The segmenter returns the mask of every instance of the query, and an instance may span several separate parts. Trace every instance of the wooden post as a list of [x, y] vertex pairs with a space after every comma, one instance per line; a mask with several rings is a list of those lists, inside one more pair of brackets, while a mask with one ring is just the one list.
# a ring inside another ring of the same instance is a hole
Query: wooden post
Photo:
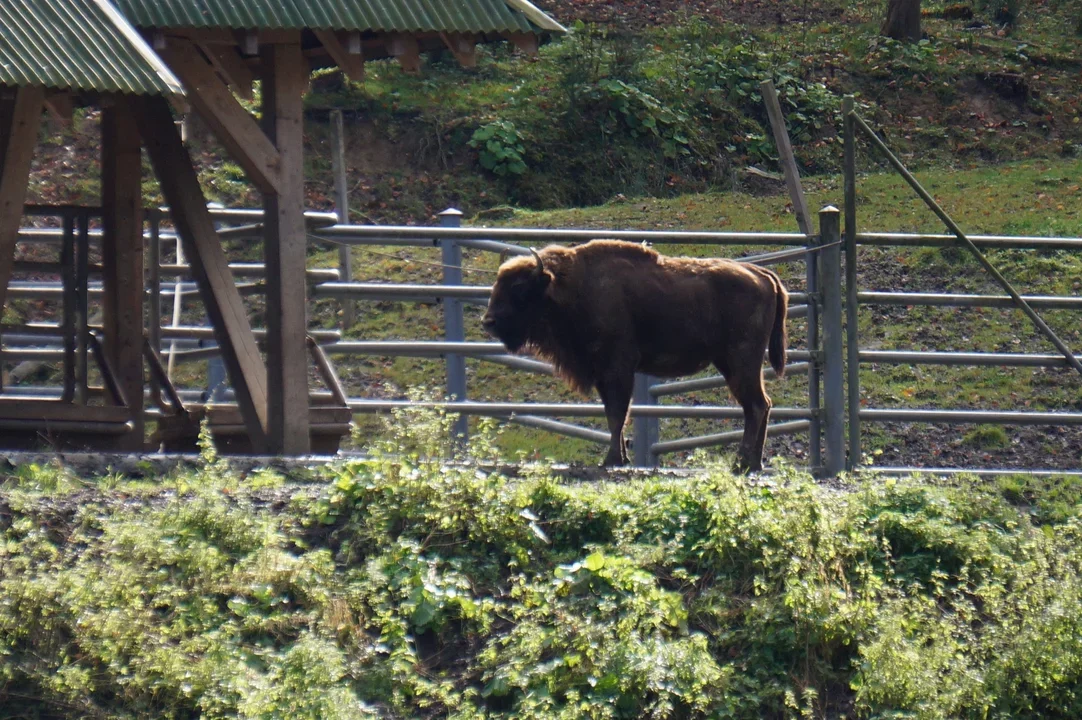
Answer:
[[133, 433], [118, 437], [118, 450], [142, 450], [144, 433], [143, 426], [143, 299], [144, 281], [141, 190], [141, 144], [138, 130], [127, 99], [123, 96], [115, 96], [111, 105], [104, 108], [102, 116], [102, 189], [103, 223], [102, 252], [104, 296], [103, 315], [106, 356], [117, 374], [122, 393], [132, 413]]
[[2, 108], [5, 116], [0, 125], [4, 132], [0, 138], [3, 148], [0, 152], [0, 258], [0, 314], [5, 300], [14, 265], [14, 257], [19, 227], [21, 223], [26, 196], [30, 167], [37, 139], [44, 99], [44, 89], [40, 87], [21, 87], [16, 90], [14, 101]]
[[266, 447], [267, 401], [267, 374], [245, 308], [207, 208], [194, 166], [180, 140], [167, 101], [159, 96], [133, 99], [137, 123], [171, 213], [176, 230], [182, 241], [204, 304], [227, 367], [254, 451], [263, 453]]
[[802, 190], [798, 168], [787, 131], [777, 94], [771, 80], [765, 80], [760, 85], [761, 94], [767, 109], [787, 187], [790, 195], [800, 232], [806, 235], [812, 234], [807, 204]]
[[310, 451], [306, 339], [306, 230], [303, 215], [303, 112], [302, 97], [308, 82], [308, 65], [298, 44], [274, 44], [261, 46], [263, 73], [263, 123], [265, 132], [277, 149], [281, 161], [279, 192], [264, 192], [264, 245], [266, 272], [267, 369], [269, 382], [276, 390], [269, 397], [268, 439], [270, 453], [291, 455], [306, 454]]
[[844, 222], [846, 277], [846, 327], [848, 418], [849, 427], [848, 440], [847, 471], [857, 470], [861, 461], [861, 445], [859, 369], [859, 307], [857, 289], [856, 195], [856, 172], [854, 106], [854, 96], [844, 96], [842, 106], [844, 125]]

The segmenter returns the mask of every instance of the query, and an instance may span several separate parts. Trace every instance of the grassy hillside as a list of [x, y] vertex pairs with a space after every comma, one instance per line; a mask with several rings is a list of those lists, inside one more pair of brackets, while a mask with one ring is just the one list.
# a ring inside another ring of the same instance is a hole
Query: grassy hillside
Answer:
[[402, 416], [387, 447], [403, 455], [323, 467], [287, 481], [267, 471], [240, 477], [210, 458], [202, 469], [140, 481], [116, 477], [83, 480], [56, 466], [19, 468], [0, 481], [0, 717], [491, 718], [1073, 718], [1082, 712], [1082, 588], [1078, 484], [1016, 477], [985, 487], [967, 478], [952, 486], [911, 479], [822, 486], [785, 467], [768, 483], [751, 484], [715, 467], [688, 478], [635, 477], [585, 484], [561, 480], [540, 466], [515, 479], [470, 465], [442, 466], [438, 417]]

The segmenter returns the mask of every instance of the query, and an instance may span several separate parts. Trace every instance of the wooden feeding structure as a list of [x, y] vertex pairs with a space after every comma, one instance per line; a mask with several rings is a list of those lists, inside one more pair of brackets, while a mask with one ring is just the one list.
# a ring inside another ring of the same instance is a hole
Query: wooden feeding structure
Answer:
[[[87, 232], [65, 232], [59, 266], [65, 282], [64, 344], [76, 351], [61, 399], [0, 398], [0, 426], [23, 443], [46, 432], [52, 442], [91, 448], [140, 449], [144, 446], [144, 371], [155, 374], [169, 398], [155, 438], [178, 449], [190, 443], [204, 415], [228, 449], [283, 455], [335, 450], [351, 416], [330, 364], [307, 335], [303, 174], [303, 99], [312, 69], [337, 66], [349, 79], [362, 80], [365, 60], [395, 58], [406, 71], [418, 71], [424, 51], [447, 48], [463, 65], [474, 65], [477, 43], [503, 40], [535, 53], [540, 37], [564, 28], [525, 0], [323, 0], [13, 0], [34, 12], [9, 12], [0, 4], [1, 37], [9, 41], [0, 47], [0, 294], [8, 287], [34, 142], [45, 103], [62, 113], [75, 101], [102, 106], [101, 268], [89, 266]], [[155, 349], [145, 340], [140, 148], [146, 149], [207, 313], [237, 402], [235, 406], [186, 407], [170, 390]], [[266, 302], [265, 355], [261, 352], [188, 154], [174, 123], [174, 105], [194, 108], [262, 195]], [[86, 275], [101, 270], [104, 318], [100, 340], [90, 327], [86, 301]], [[330, 405], [311, 403], [307, 377], [311, 359], [333, 393]], [[100, 406], [92, 403], [86, 390], [87, 356], [97, 360], [103, 380]], [[56, 53], [33, 42], [45, 28], [67, 47]], [[260, 121], [244, 107], [260, 80]], [[78, 391], [66, 392], [72, 373]], [[53, 77], [55, 66], [68, 72]]]

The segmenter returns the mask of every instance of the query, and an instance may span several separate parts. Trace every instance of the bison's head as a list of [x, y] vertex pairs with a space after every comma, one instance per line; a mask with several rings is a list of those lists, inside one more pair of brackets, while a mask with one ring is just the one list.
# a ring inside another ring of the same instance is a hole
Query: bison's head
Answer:
[[531, 329], [542, 311], [544, 294], [554, 276], [545, 269], [541, 256], [531, 250], [532, 258], [520, 257], [508, 261], [501, 266], [491, 294], [488, 308], [482, 320], [484, 329], [499, 340], [512, 352], [520, 350], [529, 339]]

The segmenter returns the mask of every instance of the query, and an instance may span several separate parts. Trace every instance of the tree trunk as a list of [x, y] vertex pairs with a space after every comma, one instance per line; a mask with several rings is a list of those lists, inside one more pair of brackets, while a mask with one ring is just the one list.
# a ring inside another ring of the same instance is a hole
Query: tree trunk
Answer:
[[907, 42], [918, 42], [921, 37], [921, 27], [920, 0], [888, 0], [887, 13], [881, 29], [881, 34], [896, 40]]

